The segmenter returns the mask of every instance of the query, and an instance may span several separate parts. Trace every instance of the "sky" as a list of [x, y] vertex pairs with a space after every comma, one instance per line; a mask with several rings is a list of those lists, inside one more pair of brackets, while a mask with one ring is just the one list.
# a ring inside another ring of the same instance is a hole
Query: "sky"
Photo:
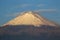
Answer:
[[2, 25], [14, 18], [22, 12], [27, 11], [34, 11], [39, 12], [39, 14], [46, 18], [59, 24], [60, 24], [60, 0], [0, 0], [0, 25]]

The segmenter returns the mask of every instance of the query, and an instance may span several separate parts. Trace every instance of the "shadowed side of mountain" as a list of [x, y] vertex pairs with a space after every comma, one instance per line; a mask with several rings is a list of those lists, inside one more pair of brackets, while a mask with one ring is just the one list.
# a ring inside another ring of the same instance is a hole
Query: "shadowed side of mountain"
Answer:
[[[60, 31], [60, 27], [51, 26], [47, 25], [42, 25], [38, 27], [33, 25], [5, 25], [7, 26], [0, 27], [0, 31], [3, 35], [2, 31], [3, 32], [10, 34], [10, 33], [13, 34], [19, 34], [23, 32], [32, 33], [33, 34], [41, 32], [51, 32], [49, 31], [53, 32], [51, 31], [59, 32]], [[17, 33], [14, 33], [15, 32]]]
[[6, 25], [8, 26], [0, 27], [0, 39], [3, 40], [60, 40], [60, 28], [58, 27], [51, 26], [45, 25], [41, 25], [40, 27], [36, 27], [32, 25]]

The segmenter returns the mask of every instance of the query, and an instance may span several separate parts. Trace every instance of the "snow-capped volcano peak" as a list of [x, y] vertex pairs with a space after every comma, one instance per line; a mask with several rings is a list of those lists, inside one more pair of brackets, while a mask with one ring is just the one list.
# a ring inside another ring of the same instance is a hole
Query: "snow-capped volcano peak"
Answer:
[[3, 25], [34, 25], [35, 26], [46, 25], [57, 26], [55, 24], [47, 20], [39, 15], [35, 12], [30, 11], [28, 12], [24, 12], [23, 14], [21, 13], [23, 15], [20, 15], [17, 17], [13, 19], [5, 24]]

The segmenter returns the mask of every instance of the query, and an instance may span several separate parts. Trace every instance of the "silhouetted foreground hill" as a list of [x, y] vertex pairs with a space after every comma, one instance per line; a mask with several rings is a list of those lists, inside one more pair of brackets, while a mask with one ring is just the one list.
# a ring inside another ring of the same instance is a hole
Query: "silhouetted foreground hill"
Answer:
[[60, 27], [49, 26], [47, 25], [42, 25], [39, 27], [38, 27], [31, 25], [14, 25], [16, 26], [12, 25], [7, 25], [9, 26], [0, 27], [0, 40], [60, 40]]

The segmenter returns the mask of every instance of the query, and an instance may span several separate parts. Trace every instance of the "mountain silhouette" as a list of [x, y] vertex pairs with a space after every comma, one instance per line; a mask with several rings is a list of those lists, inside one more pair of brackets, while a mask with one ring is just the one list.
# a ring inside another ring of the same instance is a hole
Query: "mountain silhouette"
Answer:
[[1, 27], [0, 28], [0, 40], [60, 40], [60, 26], [59, 26], [56, 24], [50, 21], [49, 21], [46, 19], [40, 16], [35, 12], [25, 12], [21, 15], [20, 15], [17, 17], [8, 22]]
[[47, 20], [47, 19], [42, 17], [42, 16], [35, 12], [30, 11], [28, 12], [21, 13], [21, 15], [20, 15], [15, 18], [11, 20], [5, 24], [3, 25], [32, 25], [36, 26], [45, 25], [58, 26], [56, 24], [52, 22]]

